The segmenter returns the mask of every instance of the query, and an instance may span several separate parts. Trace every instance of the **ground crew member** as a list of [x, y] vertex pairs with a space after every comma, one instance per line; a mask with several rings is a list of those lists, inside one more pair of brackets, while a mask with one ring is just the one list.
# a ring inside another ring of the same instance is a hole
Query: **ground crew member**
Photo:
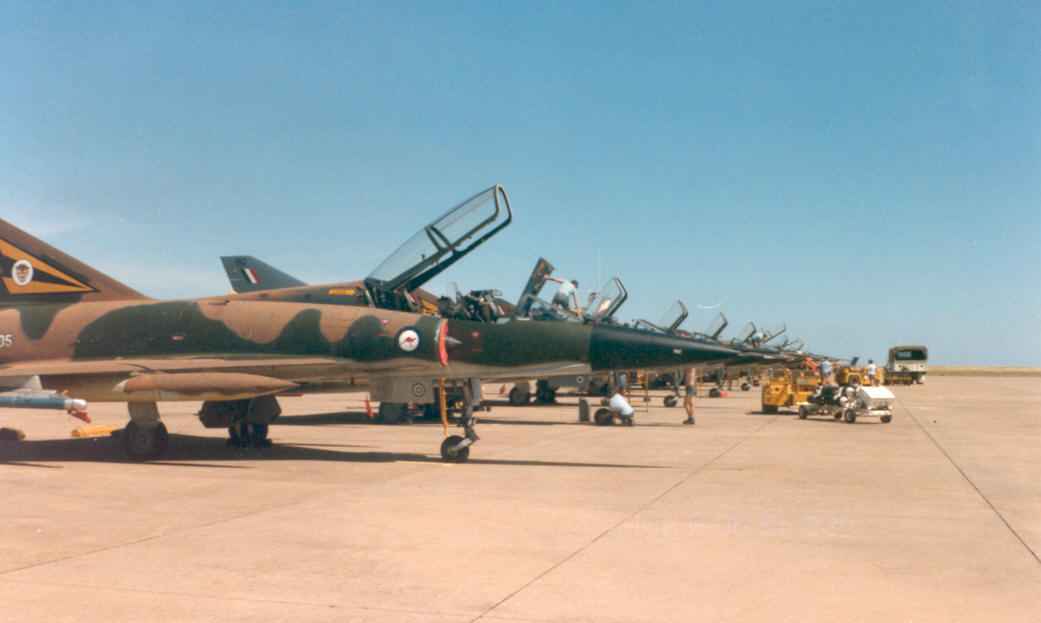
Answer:
[[877, 385], [877, 367], [873, 360], [869, 360], [867, 368], [867, 376], [869, 381], [869, 385], [873, 386]]
[[694, 412], [694, 398], [696, 394], [697, 373], [695, 368], [688, 368], [685, 372], [684, 379], [685, 387], [684, 404], [684, 408], [687, 414], [687, 419], [682, 423], [686, 425], [695, 425]]
[[821, 383], [825, 385], [834, 384], [834, 380], [832, 376], [833, 370], [833, 364], [826, 358], [821, 361], [820, 366]]
[[551, 276], [546, 276], [547, 280], [556, 282], [560, 284], [558, 291], [555, 293], [552, 303], [562, 308], [570, 310], [580, 314], [581, 310], [578, 301], [577, 290], [579, 285], [576, 279], [569, 281]]
[[626, 396], [627, 374], [626, 372], [620, 372], [616, 374], [615, 381], [616, 388], [618, 393], [620, 393], [623, 397]]

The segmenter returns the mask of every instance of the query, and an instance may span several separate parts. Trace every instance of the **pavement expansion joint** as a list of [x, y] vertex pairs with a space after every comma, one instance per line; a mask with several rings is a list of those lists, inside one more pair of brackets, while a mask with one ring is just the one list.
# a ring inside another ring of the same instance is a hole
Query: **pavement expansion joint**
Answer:
[[81, 552], [37, 562], [6, 570], [0, 571], [0, 579], [11, 574], [79, 558], [83, 558], [110, 551], [117, 550], [168, 537], [182, 535], [196, 530], [203, 529], [276, 510], [280, 510], [298, 505], [320, 495], [316, 493], [315, 495], [300, 498], [284, 504], [274, 505], [207, 522], [148, 536], [87, 551]]
[[971, 487], [1003, 524], [1006, 528], [1040, 566], [1041, 564], [1041, 557], [1026, 541], [992, 502], [939, 442], [914, 414], [912, 409], [898, 400], [897, 402], [915, 424], [926, 436], [937, 449]]
[[777, 421], [780, 416], [774, 416], [746, 435], [742, 436], [735, 442], [706, 462], [692, 469], [663, 491], [599, 533], [591, 540], [549, 567], [518, 588], [508, 594], [469, 622], [474, 623], [483, 620], [491, 620], [498, 617], [491, 617], [490, 614], [522, 592], [578, 556], [616, 530], [634, 519], [699, 474], [755, 436], [769, 425]]

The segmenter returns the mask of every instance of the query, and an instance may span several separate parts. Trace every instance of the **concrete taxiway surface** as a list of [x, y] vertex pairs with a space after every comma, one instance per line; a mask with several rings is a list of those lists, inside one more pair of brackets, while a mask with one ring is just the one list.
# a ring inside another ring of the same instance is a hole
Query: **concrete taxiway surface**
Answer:
[[[68, 439], [75, 422], [60, 414], [0, 411], [0, 425], [19, 426], [29, 439], [0, 444], [0, 621], [31, 621], [404, 621], [408, 622], [527, 621], [1038, 621], [1041, 613], [1041, 384], [1036, 378], [937, 378], [920, 387], [894, 388], [900, 400], [893, 423], [844, 423], [759, 414], [756, 392], [698, 401], [697, 426], [682, 427], [683, 410], [653, 406], [630, 428], [577, 425], [573, 397], [557, 407], [495, 408], [481, 424], [471, 464], [447, 465], [434, 458], [441, 438], [439, 424], [385, 427], [361, 421], [361, 395], [284, 399], [286, 415], [272, 428], [273, 449], [242, 451], [225, 448], [221, 431], [204, 431], [192, 415], [197, 404], [164, 404], [164, 418], [172, 433], [169, 457], [156, 464], [130, 464], [114, 458], [110, 440]], [[103, 423], [123, 423], [122, 405], [94, 405], [91, 416]]]

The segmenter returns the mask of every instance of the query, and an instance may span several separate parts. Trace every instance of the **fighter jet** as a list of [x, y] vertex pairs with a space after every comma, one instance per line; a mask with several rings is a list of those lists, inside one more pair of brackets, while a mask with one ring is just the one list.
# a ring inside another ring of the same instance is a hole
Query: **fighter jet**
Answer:
[[[320, 391], [326, 383], [368, 390], [376, 400], [399, 402], [426, 398], [441, 379], [466, 381], [632, 368], [675, 368], [729, 358], [735, 350], [608, 325], [513, 320], [500, 323], [453, 320], [421, 314], [412, 286], [457, 260], [462, 252], [487, 238], [488, 213], [508, 212], [508, 198], [501, 186], [492, 186], [429, 225], [403, 247], [411, 261], [383, 265], [367, 279], [339, 292], [302, 288], [170, 301], [155, 301], [0, 219], [0, 403], [0, 407], [48, 408], [84, 412], [89, 401], [127, 402], [130, 419], [121, 436], [123, 449], [132, 460], [147, 460], [162, 457], [169, 440], [157, 404], [166, 401], [204, 401], [199, 420], [207, 427], [227, 427], [232, 438], [246, 430], [254, 439], [267, 437], [267, 425], [279, 414], [278, 393]], [[465, 461], [477, 437], [471, 416], [460, 419], [464, 434], [448, 436], [440, 446], [445, 461]], [[349, 296], [368, 304], [329, 304]]]

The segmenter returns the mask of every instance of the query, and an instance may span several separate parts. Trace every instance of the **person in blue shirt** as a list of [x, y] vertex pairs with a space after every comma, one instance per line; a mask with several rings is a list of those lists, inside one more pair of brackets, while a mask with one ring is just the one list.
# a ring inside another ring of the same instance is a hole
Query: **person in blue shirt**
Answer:
[[834, 384], [833, 373], [833, 364], [826, 358], [821, 361], [820, 367], [821, 383], [826, 385], [830, 384]]

